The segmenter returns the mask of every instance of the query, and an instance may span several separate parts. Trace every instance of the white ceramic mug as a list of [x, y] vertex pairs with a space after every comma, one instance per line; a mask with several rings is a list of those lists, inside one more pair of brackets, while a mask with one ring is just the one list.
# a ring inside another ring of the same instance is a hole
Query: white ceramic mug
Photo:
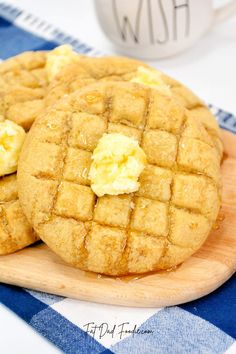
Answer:
[[108, 37], [115, 44], [119, 51], [125, 54], [142, 58], [153, 59], [166, 57], [177, 54], [192, 45], [198, 39], [216, 22], [222, 21], [236, 12], [236, 0], [227, 1], [226, 5], [214, 10], [213, 4], [213, 0], [94, 0], [97, 13], [101, 26]]

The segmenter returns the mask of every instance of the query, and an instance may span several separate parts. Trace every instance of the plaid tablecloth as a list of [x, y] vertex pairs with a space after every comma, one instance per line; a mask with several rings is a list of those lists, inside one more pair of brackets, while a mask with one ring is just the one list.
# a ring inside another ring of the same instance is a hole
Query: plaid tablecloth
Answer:
[[[200, 353], [205, 354], [236, 353], [236, 277], [234, 276], [220, 288], [204, 298], [179, 306], [167, 308], [132, 308], [97, 304], [55, 296], [17, 287], [0, 284], [0, 301], [24, 320], [40, 334], [52, 342], [65, 353], [79, 353], [83, 354], [90, 353], [149, 354], [153, 353], [170, 354]], [[94, 49], [38, 18], [11, 6], [5, 2], [0, 2], [0, 58], [5, 59], [26, 50], [44, 50], [51, 49], [61, 43], [69, 43], [78, 51], [85, 54], [94, 55], [100, 54]], [[236, 119], [233, 115], [210, 105], [222, 128], [236, 133]], [[5, 321], [1, 317], [0, 321]]]

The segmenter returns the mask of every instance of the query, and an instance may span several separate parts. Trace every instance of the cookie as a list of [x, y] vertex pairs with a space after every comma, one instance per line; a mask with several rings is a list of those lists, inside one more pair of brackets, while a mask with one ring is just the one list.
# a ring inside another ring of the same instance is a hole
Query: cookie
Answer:
[[[23, 213], [19, 203], [18, 197], [16, 175], [17, 164], [23, 137], [21, 133], [17, 142], [16, 133], [20, 131], [21, 127], [28, 131], [34, 120], [43, 112], [45, 107], [44, 100], [48, 84], [53, 77], [64, 66], [77, 60], [79, 56], [73, 52], [70, 46], [65, 45], [56, 48], [49, 52], [26, 52], [7, 60], [0, 64], [0, 173], [0, 255], [11, 253], [21, 249], [33, 243], [39, 239], [34, 232]], [[14, 137], [15, 141], [11, 142]]]
[[[73, 93], [58, 102], [43, 116], [35, 122], [26, 139], [20, 158], [18, 169], [19, 195], [23, 210], [30, 223], [43, 241], [55, 252], [68, 263], [81, 269], [111, 275], [143, 273], [172, 267], [182, 262], [198, 250], [206, 239], [217, 217], [220, 205], [220, 154], [212, 137], [200, 120], [196, 120], [184, 106], [173, 96], [163, 95], [159, 91], [137, 83], [121, 82], [98, 82]], [[106, 195], [99, 197], [93, 192], [89, 175], [94, 152], [105, 133], [110, 134], [120, 134], [137, 140], [147, 159], [147, 164], [139, 178], [140, 187], [136, 192], [117, 195]]]
[[50, 84], [46, 98], [47, 107], [53, 104], [65, 95], [73, 92], [83, 87], [96, 81], [129, 81], [140, 66], [149, 67], [141, 61], [124, 57], [101, 57], [97, 58], [89, 57], [82, 57], [78, 62], [64, 68], [56, 75]]
[[96, 81], [130, 81], [148, 85], [162, 91], [170, 91], [172, 96], [176, 98], [181, 105], [185, 106], [193, 117], [200, 120], [209, 134], [211, 135], [215, 142], [221, 155], [223, 154], [223, 147], [220, 137], [220, 133], [218, 125], [215, 119], [203, 101], [189, 89], [178, 81], [159, 71], [152, 68], [140, 61], [123, 57], [105, 57], [95, 58], [83, 57], [78, 62], [64, 68], [56, 75], [49, 85], [48, 92], [45, 99], [47, 105], [51, 105], [63, 96], [81, 88]]
[[28, 130], [36, 118], [43, 110], [45, 106], [44, 102], [44, 98], [47, 91], [47, 86], [53, 78], [63, 67], [72, 62], [76, 62], [79, 57], [79, 55], [73, 52], [71, 47], [67, 45], [62, 45], [49, 52], [25, 52], [9, 59], [0, 64], [0, 116], [13, 121]]
[[9, 120], [4, 120], [4, 118], [0, 116], [0, 177], [0, 203], [0, 255], [11, 253], [24, 247], [34, 242], [39, 239], [35, 234], [32, 228], [29, 224], [21, 209], [18, 198], [16, 172], [20, 152], [26, 135], [24, 129], [15, 123]]
[[33, 243], [39, 239], [34, 232], [23, 213], [19, 203], [18, 196], [16, 174], [11, 174], [13, 175], [6, 176], [0, 179], [0, 255], [12, 253], [25, 247]]
[[[45, 95], [45, 90], [48, 83], [45, 72], [46, 53], [42, 52], [27, 52], [9, 59], [0, 64], [0, 116], [1, 125], [4, 119], [9, 119], [25, 129], [29, 129], [33, 121], [44, 106], [43, 99]], [[33, 243], [39, 239], [34, 232], [23, 213], [19, 203], [18, 196], [16, 174], [16, 166], [18, 157], [8, 153], [6, 143], [0, 139], [1, 154], [5, 154], [5, 160], [1, 155], [0, 164], [1, 175], [0, 180], [0, 255], [8, 254], [21, 249]], [[6, 140], [6, 136], [2, 135], [1, 138]], [[9, 162], [9, 168], [5, 165]], [[18, 154], [19, 150], [14, 152]]]
[[26, 52], [16, 56], [7, 60], [0, 64], [0, 114], [6, 119], [12, 120], [23, 127], [28, 130], [34, 120], [42, 110], [44, 107], [44, 103], [43, 99], [45, 95], [48, 82], [45, 69], [46, 59], [46, 52]]

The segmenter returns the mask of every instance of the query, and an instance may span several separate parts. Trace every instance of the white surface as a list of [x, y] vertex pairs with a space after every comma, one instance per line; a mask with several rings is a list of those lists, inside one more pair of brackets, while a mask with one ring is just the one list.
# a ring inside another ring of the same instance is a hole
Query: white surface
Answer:
[[[180, 56], [171, 58], [167, 60], [152, 62], [152, 65], [177, 78], [189, 86], [203, 98], [207, 101], [219, 106], [236, 114], [236, 16], [230, 20], [217, 26], [192, 48]], [[42, 0], [38, 1], [26, 0], [10, 0], [9, 2], [17, 6], [27, 10], [55, 25], [102, 51], [106, 53], [114, 53], [112, 46], [103, 34], [97, 22], [93, 6], [92, 0]], [[52, 354], [59, 351], [44, 339], [35, 333], [30, 327], [0, 304], [0, 354], [23, 354], [27, 353], [42, 354]], [[217, 4], [225, 3], [225, 1], [217, 0]], [[78, 310], [77, 315], [79, 319], [80, 314]]]

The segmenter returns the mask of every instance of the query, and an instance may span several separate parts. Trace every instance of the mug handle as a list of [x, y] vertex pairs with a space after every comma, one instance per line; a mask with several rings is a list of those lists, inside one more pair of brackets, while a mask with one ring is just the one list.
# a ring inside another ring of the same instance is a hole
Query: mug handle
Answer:
[[229, 3], [215, 10], [215, 17], [214, 22], [217, 23], [221, 22], [225, 20], [230, 17], [236, 13], [236, 0], [231, 0]]

